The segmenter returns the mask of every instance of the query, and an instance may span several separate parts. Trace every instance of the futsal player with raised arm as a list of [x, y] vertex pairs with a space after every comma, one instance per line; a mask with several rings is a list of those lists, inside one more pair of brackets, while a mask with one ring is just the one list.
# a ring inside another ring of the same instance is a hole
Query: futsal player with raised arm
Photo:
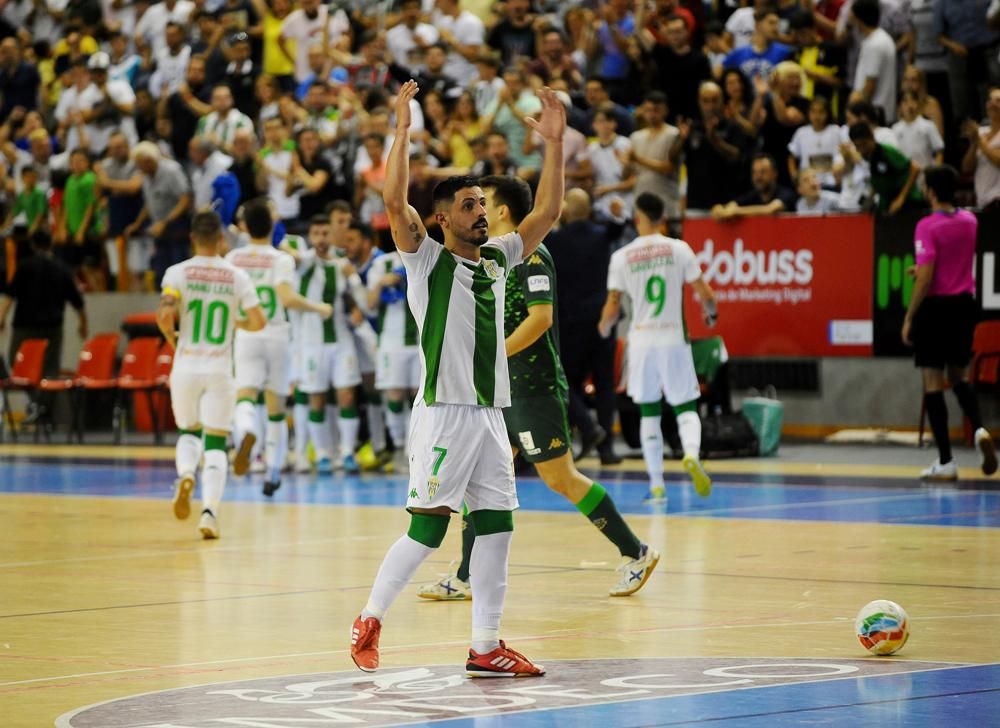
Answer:
[[498, 639], [507, 583], [508, 561], [517, 500], [512, 461], [501, 408], [510, 405], [510, 387], [504, 341], [504, 308], [506, 281], [513, 267], [532, 254], [559, 216], [564, 186], [563, 139], [566, 123], [564, 106], [547, 87], [537, 92], [543, 106], [540, 117], [526, 122], [544, 138], [545, 154], [535, 205], [515, 233], [489, 238], [485, 194], [474, 177], [449, 177], [437, 185], [433, 193], [434, 213], [446, 239], [443, 246], [428, 237], [419, 213], [407, 203], [409, 151], [410, 101], [419, 90], [412, 80], [402, 85], [396, 100], [396, 135], [389, 155], [383, 194], [394, 240], [407, 274], [407, 298], [418, 326], [422, 379], [412, 415], [407, 509], [411, 514], [410, 530], [391, 546], [379, 569], [368, 602], [352, 627], [351, 656], [361, 670], [376, 671], [379, 663], [378, 645], [382, 619], [423, 561], [441, 545], [451, 516], [466, 503], [478, 535], [471, 555], [472, 613], [472, 642], [466, 666], [467, 674], [478, 677], [540, 676], [545, 671]]
[[[173, 506], [175, 517], [184, 520], [190, 515], [190, 499], [195, 483], [195, 475], [201, 461], [202, 512], [199, 527], [204, 539], [219, 538], [218, 513], [228, 474], [228, 460], [225, 448], [231, 425], [236, 397], [236, 387], [233, 375], [233, 342], [236, 329], [251, 332], [263, 330], [267, 320], [248, 275], [218, 255], [223, 236], [222, 222], [215, 212], [205, 211], [194, 214], [191, 229], [194, 257], [168, 268], [163, 278], [161, 299], [157, 313], [157, 326], [176, 350], [169, 383], [173, 413], [180, 433], [175, 452], [177, 475]], [[179, 333], [174, 332], [179, 320]], [[241, 310], [246, 318], [238, 317]]]
[[[239, 443], [234, 464], [234, 474], [241, 475], [247, 471], [253, 443], [264, 435], [267, 472], [263, 488], [264, 495], [270, 496], [280, 488], [280, 475], [286, 458], [288, 442], [285, 405], [288, 390], [291, 349], [291, 337], [288, 310], [295, 310], [318, 314], [324, 321], [333, 315], [333, 307], [328, 303], [311, 301], [296, 292], [296, 264], [291, 255], [272, 247], [273, 216], [265, 198], [256, 198], [243, 207], [244, 222], [251, 239], [251, 244], [231, 251], [225, 259], [248, 274], [257, 293], [267, 320], [265, 328], [258, 332], [237, 332], [234, 349], [237, 398], [235, 413], [235, 440]], [[268, 418], [265, 433], [259, 432], [256, 405], [260, 392], [264, 392]]]
[[[555, 315], [557, 290], [554, 261], [543, 243], [508, 278], [505, 302], [505, 341], [511, 384], [511, 406], [503, 410], [509, 444], [535, 466], [541, 478], [549, 488], [565, 497], [617, 547], [621, 556], [617, 579], [609, 592], [611, 596], [629, 596], [644, 586], [659, 560], [659, 552], [639, 540], [618, 512], [614, 501], [601, 485], [577, 471], [570, 451], [571, 437], [567, 413], [568, 385], [559, 355], [559, 330]], [[479, 180], [485, 194], [489, 229], [500, 236], [514, 232], [531, 207], [531, 192], [526, 182], [516, 177], [489, 176]], [[471, 598], [469, 586], [469, 558], [475, 537], [475, 526], [466, 515], [462, 524], [463, 557], [457, 573], [420, 589], [417, 596], [438, 600], [459, 600]]]
[[714, 325], [717, 315], [715, 295], [702, 277], [701, 270], [693, 251], [684, 241], [666, 237], [661, 232], [665, 206], [662, 199], [651, 193], [642, 193], [635, 201], [635, 222], [639, 237], [611, 255], [607, 298], [598, 327], [601, 337], [610, 336], [621, 312], [621, 297], [626, 294], [632, 301], [632, 315], [628, 336], [628, 394], [640, 409], [640, 436], [643, 456], [650, 480], [650, 498], [656, 501], [665, 497], [663, 466], [664, 441], [661, 428], [662, 400], [664, 396], [676, 415], [683, 452], [683, 464], [700, 496], [710, 495], [711, 481], [700, 462], [701, 424], [697, 408], [700, 391], [684, 319], [683, 303], [685, 283], [692, 286], [701, 304], [706, 323]]

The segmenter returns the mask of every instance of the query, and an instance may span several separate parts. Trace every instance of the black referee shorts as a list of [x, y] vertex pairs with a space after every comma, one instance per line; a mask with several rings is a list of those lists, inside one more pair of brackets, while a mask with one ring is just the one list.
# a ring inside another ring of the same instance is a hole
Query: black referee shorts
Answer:
[[968, 366], [971, 360], [974, 331], [980, 316], [979, 305], [970, 293], [954, 296], [930, 296], [924, 299], [914, 317], [911, 333], [915, 355], [915, 366], [921, 368], [943, 369], [949, 366], [961, 368]]

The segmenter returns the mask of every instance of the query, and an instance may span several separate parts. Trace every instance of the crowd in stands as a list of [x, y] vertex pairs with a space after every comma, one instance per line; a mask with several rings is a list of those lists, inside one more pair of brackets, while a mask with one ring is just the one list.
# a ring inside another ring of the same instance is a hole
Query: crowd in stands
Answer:
[[56, 251], [89, 290], [153, 288], [167, 267], [189, 255], [189, 217], [204, 205], [218, 209], [238, 245], [240, 204], [266, 194], [282, 223], [276, 235], [298, 232], [334, 200], [342, 200], [391, 247], [381, 190], [394, 127], [390, 109], [398, 84], [413, 77], [421, 86], [412, 108], [412, 200], [434, 231], [429, 199], [436, 179], [459, 172], [518, 175], [533, 183], [541, 167], [543, 144], [524, 120], [541, 111], [535, 90], [544, 84], [554, 89], [569, 111], [565, 155], [568, 187], [588, 192], [595, 222], [628, 225], [635, 195], [652, 191], [663, 198], [674, 231], [686, 215], [709, 214], [721, 220], [759, 214], [875, 211], [887, 214], [924, 206], [920, 169], [944, 160], [961, 169], [967, 184], [965, 204], [986, 207], [1000, 195], [1000, 0], [481, 0], [161, 0], [4, 0], [0, 5], [0, 214], [5, 233], [26, 250], [32, 236], [50, 237]]

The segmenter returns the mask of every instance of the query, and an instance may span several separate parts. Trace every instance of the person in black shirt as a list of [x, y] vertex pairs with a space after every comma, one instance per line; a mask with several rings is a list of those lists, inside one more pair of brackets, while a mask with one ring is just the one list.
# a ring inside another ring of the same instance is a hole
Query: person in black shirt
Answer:
[[8, 118], [15, 108], [20, 107], [25, 111], [37, 109], [41, 79], [36, 65], [22, 61], [20, 44], [17, 38], [9, 37], [0, 42], [0, 120]]
[[304, 127], [297, 135], [297, 149], [299, 156], [299, 165], [293, 172], [292, 185], [303, 189], [300, 199], [300, 211], [298, 219], [307, 222], [317, 215], [322, 215], [327, 201], [337, 198], [331, 167], [320, 153], [320, 141], [318, 131], [310, 127]]
[[701, 83], [698, 95], [699, 115], [692, 120], [679, 118], [677, 123], [688, 175], [687, 208], [693, 210], [709, 210], [715, 205], [728, 201], [737, 193], [744, 178], [742, 163], [748, 141], [735, 123], [724, 118], [722, 89], [713, 80]]
[[[257, 185], [258, 176], [256, 143], [253, 131], [248, 128], [240, 128], [234, 134], [232, 148], [232, 155], [233, 161], [229, 169], [236, 177], [240, 186], [240, 205], [259, 196], [261, 192]], [[302, 217], [307, 221], [309, 218]]]
[[770, 155], [759, 153], [754, 157], [751, 171], [753, 188], [724, 205], [717, 205], [712, 208], [712, 216], [720, 221], [740, 217], [773, 215], [782, 212], [794, 212], [796, 207], [796, 194], [791, 190], [778, 184], [778, 170], [776, 162]]
[[257, 117], [259, 110], [259, 105], [255, 92], [256, 79], [259, 74], [259, 69], [251, 58], [251, 47], [249, 37], [247, 33], [240, 31], [232, 36], [229, 40], [230, 56], [231, 60], [226, 68], [222, 82], [228, 85], [232, 91], [234, 106], [253, 120]]
[[[684, 18], [678, 15], [672, 15], [660, 24], [667, 44], [655, 43], [647, 48], [651, 61], [650, 68], [652, 72], [651, 85], [665, 92], [670, 102], [672, 120], [678, 117], [691, 118], [697, 114], [698, 91], [701, 83], [712, 78], [711, 68], [708, 60], [702, 51], [691, 46], [689, 29]], [[648, 41], [652, 39], [649, 34], [639, 34], [639, 39]]]
[[389, 63], [389, 73], [398, 83], [404, 83], [408, 80], [412, 79], [417, 82], [419, 90], [415, 99], [422, 104], [424, 97], [432, 90], [437, 92], [450, 101], [457, 99], [464, 90], [453, 78], [444, 74], [443, 70], [448, 54], [445, 44], [437, 43], [425, 49], [424, 70], [406, 67], [397, 62]]
[[[569, 386], [568, 414], [571, 424], [579, 429], [583, 448], [576, 458], [587, 456], [596, 446], [603, 465], [621, 462], [621, 457], [615, 454], [611, 437], [616, 405], [614, 370], [615, 343], [599, 336], [597, 325], [607, 293], [607, 275], [611, 252], [623, 232], [623, 226], [592, 221], [591, 199], [583, 189], [575, 188], [566, 192], [562, 226], [548, 234], [544, 242], [551, 254], [556, 267], [556, 277], [560, 282], [558, 302], [561, 358]], [[584, 400], [583, 385], [588, 374], [592, 376], [596, 394], [598, 425], [594, 425]]]
[[209, 104], [212, 88], [206, 81], [206, 68], [204, 59], [199, 56], [192, 56], [186, 71], [185, 83], [174, 93], [160, 96], [158, 114], [169, 118], [171, 122], [171, 130], [170, 143], [174, 158], [180, 160], [186, 159], [189, 142], [194, 136], [199, 119], [213, 110]]
[[[12, 280], [4, 291], [6, 295], [0, 302], [0, 333], [5, 332], [8, 313], [14, 301], [18, 304], [15, 310], [10, 345], [10, 361], [13, 361], [18, 349], [26, 339], [44, 339], [49, 341], [44, 360], [43, 372], [46, 377], [58, 376], [61, 362], [64, 312], [67, 303], [73, 307], [78, 317], [78, 332], [81, 340], [87, 339], [88, 325], [84, 301], [68, 267], [52, 256], [52, 238], [47, 231], [39, 230], [32, 237], [34, 254], [20, 262]], [[29, 405], [27, 423], [35, 422], [49, 410], [51, 399], [40, 396]]]
[[778, 165], [778, 182], [784, 186], [790, 186], [792, 182], [788, 166], [789, 144], [796, 130], [808, 122], [810, 101], [800, 94], [803, 75], [800, 67], [792, 62], [782, 62], [775, 69], [769, 83], [759, 78], [755, 79], [758, 91], [751, 114], [752, 120], [763, 116], [764, 120], [760, 127], [759, 136], [761, 143], [760, 150], [774, 158]]
[[533, 27], [534, 17], [530, 13], [530, 0], [507, 0], [505, 11], [506, 17], [495, 25], [486, 38], [487, 45], [499, 51], [504, 65], [511, 65], [521, 58], [533, 59], [537, 57], [535, 28]]

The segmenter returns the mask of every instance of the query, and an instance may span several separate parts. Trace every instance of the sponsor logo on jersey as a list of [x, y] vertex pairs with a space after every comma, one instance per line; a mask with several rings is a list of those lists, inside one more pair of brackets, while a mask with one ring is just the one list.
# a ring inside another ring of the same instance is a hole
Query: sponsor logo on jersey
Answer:
[[813, 276], [813, 251], [806, 249], [787, 249], [767, 251], [746, 251], [744, 241], [739, 238], [734, 242], [732, 252], [725, 250], [715, 251], [715, 242], [710, 239], [706, 240], [704, 248], [696, 257], [699, 263], [705, 270], [705, 281], [719, 285], [767, 285], [771, 284], [786, 285], [792, 284], [805, 285], [811, 283]]
[[231, 269], [210, 267], [192, 266], [185, 269], [185, 278], [189, 281], [199, 281], [223, 283], [234, 283], [234, 271]]
[[535, 275], [528, 278], [528, 288], [529, 292], [551, 291], [550, 277], [546, 275]]
[[533, 438], [532, 434], [529, 430], [528, 432], [519, 432], [518, 436], [523, 448], [528, 455], [535, 455], [541, 452], [540, 448], [536, 447]]

